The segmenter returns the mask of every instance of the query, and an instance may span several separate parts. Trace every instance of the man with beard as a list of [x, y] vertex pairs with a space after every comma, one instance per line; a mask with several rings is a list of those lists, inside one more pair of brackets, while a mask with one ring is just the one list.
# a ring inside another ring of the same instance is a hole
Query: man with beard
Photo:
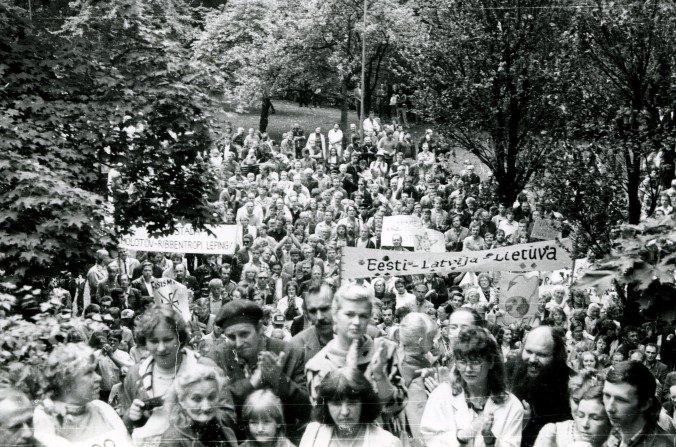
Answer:
[[[302, 434], [303, 425], [310, 420], [310, 410], [307, 389], [303, 372], [303, 354], [290, 344], [281, 340], [268, 338], [264, 335], [263, 310], [253, 302], [246, 300], [234, 300], [222, 306], [214, 323], [223, 329], [225, 339], [217, 341], [208, 355], [224, 370], [234, 400], [239, 422], [242, 418], [242, 407], [246, 399], [254, 390], [268, 388], [284, 402], [284, 416], [288, 437], [297, 444]], [[242, 424], [236, 428], [238, 440], [244, 441], [249, 426]]]
[[524, 421], [530, 411], [530, 419], [523, 430], [522, 447], [531, 447], [534, 443], [540, 430], [545, 424], [559, 422], [569, 419], [571, 414], [568, 391], [568, 381], [573, 372], [569, 368], [566, 363], [566, 358], [565, 342], [562, 336], [551, 327], [547, 326], [539, 326], [532, 330], [526, 337], [520, 354], [512, 359], [507, 364], [508, 377], [512, 393], [522, 401], [525, 412]]
[[36, 447], [43, 444], [34, 438], [33, 426], [33, 407], [30, 401], [22, 392], [10, 388], [0, 389], [0, 431], [2, 434], [2, 439], [0, 445], [10, 447]]
[[304, 352], [304, 359], [309, 360], [321, 350], [333, 337], [333, 320], [331, 312], [331, 305], [333, 298], [333, 292], [328, 284], [325, 283], [309, 287], [303, 303], [303, 314], [300, 318], [306, 317], [311, 325], [297, 334], [289, 342], [300, 350]]

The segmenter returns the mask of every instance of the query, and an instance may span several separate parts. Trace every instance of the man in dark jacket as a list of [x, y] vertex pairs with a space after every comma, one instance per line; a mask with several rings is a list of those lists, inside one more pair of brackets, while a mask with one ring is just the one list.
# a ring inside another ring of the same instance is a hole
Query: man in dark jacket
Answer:
[[[268, 338], [264, 333], [265, 329], [262, 323], [263, 313], [262, 309], [254, 303], [246, 300], [236, 300], [223, 305], [216, 316], [215, 324], [223, 328], [225, 340], [217, 342], [208, 355], [224, 370], [235, 402], [238, 420], [241, 420], [242, 407], [248, 395], [257, 389], [269, 388], [284, 402], [284, 415], [289, 439], [297, 444], [302, 436], [303, 425], [310, 421], [310, 405], [304, 373], [303, 353], [288, 343], [281, 340]], [[244, 442], [248, 427], [241, 425], [235, 428], [239, 440]]]
[[512, 393], [521, 400], [525, 411], [524, 419], [530, 414], [529, 420], [523, 431], [522, 447], [532, 447], [540, 430], [545, 424], [558, 422], [570, 419], [571, 415], [568, 388], [568, 379], [574, 373], [566, 364], [565, 340], [554, 328], [547, 326], [540, 326], [533, 329], [526, 337], [520, 354], [507, 362], [508, 377]]

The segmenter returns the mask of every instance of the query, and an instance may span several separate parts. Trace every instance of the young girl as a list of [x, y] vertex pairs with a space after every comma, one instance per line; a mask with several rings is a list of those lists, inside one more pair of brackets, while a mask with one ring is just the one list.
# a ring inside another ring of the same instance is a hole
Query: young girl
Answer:
[[243, 421], [248, 428], [249, 435], [247, 440], [239, 446], [241, 447], [295, 447], [285, 436], [285, 428], [283, 414], [282, 402], [272, 391], [265, 389], [255, 391], [249, 395], [245, 401], [242, 412]]
[[222, 447], [237, 446], [235, 434], [231, 427], [226, 425], [233, 420], [224, 412], [223, 397], [225, 380], [217, 367], [204, 364], [196, 364], [191, 368], [180, 372], [176, 378], [171, 395], [170, 426], [162, 436], [160, 445], [167, 447], [203, 447], [208, 445]]

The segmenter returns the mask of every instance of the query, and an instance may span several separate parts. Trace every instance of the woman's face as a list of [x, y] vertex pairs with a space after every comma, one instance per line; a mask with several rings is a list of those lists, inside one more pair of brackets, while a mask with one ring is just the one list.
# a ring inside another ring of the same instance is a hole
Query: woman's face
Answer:
[[287, 296], [291, 297], [295, 297], [296, 293], [296, 287], [292, 285], [287, 287]]
[[563, 312], [562, 312], [557, 311], [552, 313], [552, 317], [554, 321], [557, 325], [562, 324], [564, 321], [564, 316]]
[[385, 285], [381, 282], [377, 282], [374, 286], [374, 290], [378, 293], [382, 293], [384, 291], [385, 287]]
[[262, 445], [271, 444], [276, 440], [279, 429], [279, 426], [274, 419], [265, 415], [263, 415], [250, 419], [249, 424], [249, 431], [254, 440]]
[[337, 234], [341, 236], [345, 236], [346, 234], [346, 228], [343, 226], [341, 225], [337, 227]]
[[67, 398], [68, 402], [74, 404], [83, 405], [99, 398], [101, 380], [101, 376], [96, 373], [96, 364], [86, 365], [78, 369], [72, 379], [72, 384], [66, 389], [62, 391], [62, 397]]
[[478, 303], [479, 299], [479, 295], [478, 293], [473, 291], [468, 294], [468, 302], [472, 304], [474, 304]]
[[232, 298], [233, 300], [242, 299], [242, 298], [241, 294], [239, 290], [234, 290], [232, 293]]
[[512, 339], [512, 333], [510, 329], [505, 329], [503, 336], [503, 341], [506, 343], [511, 343]]
[[487, 359], [480, 358], [472, 359], [456, 359], [456, 366], [463, 380], [469, 385], [473, 385], [486, 383], [491, 364]]
[[178, 402], [183, 409], [194, 422], [201, 424], [205, 424], [215, 417], [218, 403], [218, 386], [216, 382], [212, 380], [203, 380], [189, 386], [184, 397]]
[[358, 428], [361, 415], [361, 403], [352, 401], [343, 401], [341, 402], [330, 402], [327, 404], [331, 418], [339, 430], [350, 432], [354, 431]]
[[557, 289], [553, 294], [553, 297], [557, 304], [561, 304], [565, 296], [565, 291], [561, 289]]
[[154, 329], [150, 336], [146, 341], [146, 348], [153, 357], [158, 366], [164, 369], [170, 369], [175, 367], [177, 362], [178, 353], [180, 349], [180, 345], [176, 331], [172, 329], [166, 321], [162, 320]]
[[597, 365], [596, 364], [596, 360], [594, 356], [590, 354], [585, 354], [582, 359], [582, 361], [584, 368], [592, 369], [596, 369]]
[[479, 280], [479, 284], [482, 289], [488, 289], [490, 286], [490, 281], [489, 279], [485, 277], [481, 277]]
[[596, 343], [596, 347], [598, 351], [602, 352], [606, 349], [607, 345], [606, 341], [603, 339], [598, 339]]
[[256, 273], [253, 271], [250, 270], [245, 273], [245, 276], [248, 281], [254, 281], [255, 279]]
[[448, 329], [449, 333], [449, 337], [451, 340], [455, 340], [462, 329], [475, 325], [474, 316], [469, 312], [462, 310], [464, 311], [459, 311], [453, 312], [449, 318], [449, 324]]
[[595, 399], [584, 399], [579, 402], [577, 409], [573, 414], [576, 428], [583, 441], [589, 442], [593, 445], [601, 444], [608, 436], [610, 429], [609, 421], [602, 401]]

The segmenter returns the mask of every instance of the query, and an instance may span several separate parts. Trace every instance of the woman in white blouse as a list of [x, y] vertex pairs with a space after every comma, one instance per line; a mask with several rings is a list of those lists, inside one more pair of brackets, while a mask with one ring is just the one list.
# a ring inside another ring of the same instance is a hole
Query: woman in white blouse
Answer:
[[441, 383], [429, 396], [421, 421], [421, 433], [427, 447], [443, 446], [448, 447], [462, 446], [475, 447], [519, 447], [521, 443], [523, 408], [519, 400], [506, 390], [504, 367], [499, 348], [495, 340], [485, 329], [477, 327], [468, 327], [461, 330], [454, 345], [455, 367], [453, 371], [451, 383]]

